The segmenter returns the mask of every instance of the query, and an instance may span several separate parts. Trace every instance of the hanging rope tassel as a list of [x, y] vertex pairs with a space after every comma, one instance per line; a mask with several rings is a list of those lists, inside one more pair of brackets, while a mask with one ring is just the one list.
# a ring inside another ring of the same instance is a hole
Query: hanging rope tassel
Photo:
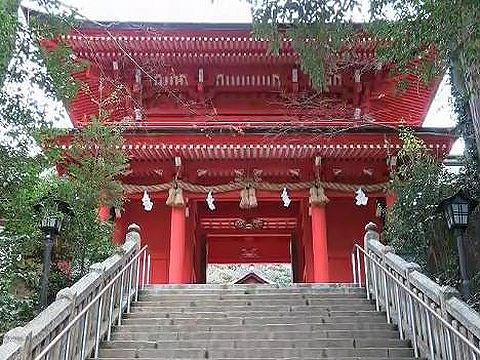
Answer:
[[312, 205], [322, 206], [327, 204], [329, 201], [328, 197], [325, 194], [324, 189], [321, 185], [317, 184], [310, 188], [310, 192], [309, 203]]
[[248, 188], [242, 188], [240, 192], [240, 202], [239, 207], [242, 209], [249, 209], [249, 193]]
[[255, 208], [259, 205], [258, 204], [256, 196], [256, 191], [254, 187], [250, 187], [249, 192], [249, 200], [250, 208]]
[[183, 190], [176, 184], [169, 189], [168, 197], [165, 204], [171, 207], [184, 207], [185, 203], [183, 195]]
[[258, 201], [257, 203], [255, 188], [251, 187], [252, 186], [247, 186], [240, 191], [240, 202], [239, 207], [242, 209], [247, 209], [256, 208], [258, 205]]

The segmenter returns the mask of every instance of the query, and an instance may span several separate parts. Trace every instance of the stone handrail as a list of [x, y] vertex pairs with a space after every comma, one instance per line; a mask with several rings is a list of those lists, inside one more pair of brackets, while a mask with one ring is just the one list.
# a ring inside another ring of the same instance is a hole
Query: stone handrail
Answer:
[[92, 264], [88, 273], [70, 287], [62, 289], [57, 293], [56, 300], [24, 326], [15, 328], [7, 332], [4, 336], [3, 343], [0, 347], [0, 360], [31, 360], [43, 350], [47, 344], [59, 334], [65, 327], [99, 292], [138, 252], [140, 248], [140, 229], [137, 225], [133, 224], [129, 226], [124, 244], [118, 249], [117, 253], [100, 263]]
[[[448, 286], [441, 286], [420, 272], [420, 267], [417, 263], [408, 262], [394, 253], [394, 249], [380, 243], [375, 224], [371, 223], [366, 226], [366, 232], [364, 238], [364, 248], [367, 254], [384, 266], [393, 276], [407, 287], [434, 310], [439, 315], [463, 335], [478, 348], [480, 344], [480, 315], [459, 298], [460, 296], [456, 289]], [[403, 336], [411, 340], [415, 338], [418, 353], [422, 357], [441, 359], [466, 359], [475, 358], [472, 350], [458, 339], [447, 335], [443, 324], [431, 315], [427, 320], [425, 310], [414, 304], [408, 304], [408, 296], [401, 296], [393, 286], [383, 286], [385, 281], [375, 274], [372, 264], [364, 259], [364, 264], [367, 263], [365, 271], [370, 295], [374, 300], [377, 295], [380, 309], [386, 312], [397, 325], [407, 324], [411, 322], [411, 318], [415, 319], [416, 334], [409, 333], [411, 328], [406, 326], [399, 326], [404, 332]], [[407, 312], [397, 313], [399, 308], [409, 309], [412, 307], [413, 316]], [[428, 335], [427, 322], [431, 321], [431, 331]]]

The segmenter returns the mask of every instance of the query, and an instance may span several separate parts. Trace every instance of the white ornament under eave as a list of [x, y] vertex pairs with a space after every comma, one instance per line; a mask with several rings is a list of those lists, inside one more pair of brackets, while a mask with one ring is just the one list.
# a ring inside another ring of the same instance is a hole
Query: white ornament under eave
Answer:
[[152, 202], [150, 197], [146, 190], [145, 189], [142, 199], [142, 203], [145, 211], [151, 211], [153, 207], [153, 202]]
[[207, 206], [209, 210], [214, 211], [216, 209], [215, 202], [214, 204], [215, 199], [214, 199], [212, 191], [208, 191], [210, 192], [207, 194], [206, 200]]
[[368, 198], [362, 188], [358, 188], [355, 192], [356, 196], [355, 195], [356, 205], [359, 206], [366, 206], [368, 202]]
[[286, 187], [284, 187], [282, 192], [281, 194], [281, 198], [283, 202], [284, 207], [289, 207], [290, 203], [291, 203], [291, 199], [289, 197], [288, 192]]

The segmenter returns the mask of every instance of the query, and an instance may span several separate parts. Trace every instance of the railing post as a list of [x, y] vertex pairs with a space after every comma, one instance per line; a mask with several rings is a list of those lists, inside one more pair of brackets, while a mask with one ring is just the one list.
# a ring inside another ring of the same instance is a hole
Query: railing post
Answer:
[[21, 354], [19, 360], [31, 360], [31, 344], [32, 336], [31, 332], [26, 329], [22, 327], [17, 327], [5, 333], [3, 340], [3, 344], [12, 343], [18, 345], [22, 349]]
[[353, 276], [353, 284], [361, 286], [361, 284], [357, 283], [357, 275], [356, 270], [357, 270], [355, 253], [356, 249], [355, 247], [354, 250], [351, 255], [352, 274]]
[[140, 233], [141, 229], [139, 225], [133, 223], [129, 225], [127, 230], [126, 237], [126, 242], [135, 242], [137, 245], [137, 251], [140, 250], [141, 246], [141, 238]]
[[147, 285], [150, 285], [150, 281], [151, 265], [151, 259], [150, 252], [147, 256]]
[[[459, 298], [460, 296], [459, 292], [455, 288], [448, 286], [442, 286], [439, 294], [440, 300], [440, 307], [441, 315], [446, 322], [451, 323], [447, 308], [447, 301], [453, 297]], [[442, 339], [442, 351], [448, 360], [453, 360], [453, 341], [452, 337], [450, 333], [450, 329], [441, 326], [441, 329], [434, 329], [438, 332], [443, 335], [441, 339]]]
[[[130, 307], [131, 297], [135, 296], [135, 300], [138, 300], [138, 293], [139, 271], [140, 268], [139, 263], [140, 259], [137, 259], [136, 263], [131, 265], [131, 269], [129, 271], [127, 284], [128, 288], [127, 293], [127, 312], [130, 312]], [[139, 225], [133, 223], [128, 226], [126, 237], [126, 241], [135, 242], [137, 251], [141, 250], [141, 229]], [[133, 282], [136, 288], [132, 289]]]
[[[369, 222], [365, 227], [364, 242], [363, 246], [364, 250], [369, 253], [368, 244], [370, 240], [379, 240], [379, 234], [377, 231], [377, 226], [374, 222]], [[372, 283], [371, 272], [371, 268], [368, 259], [364, 253], [363, 259], [364, 261], [365, 285], [367, 295], [367, 299], [370, 300], [371, 298], [371, 287]]]
[[[59, 291], [56, 296], [56, 300], [60, 300], [64, 299], [70, 302], [70, 314], [68, 318], [69, 323], [76, 315], [75, 311], [77, 294], [70, 288], [64, 288]], [[64, 348], [64, 359], [71, 359], [72, 344], [72, 333], [76, 333], [71, 329], [65, 341]], [[74, 338], [73, 342], [75, 342]]]

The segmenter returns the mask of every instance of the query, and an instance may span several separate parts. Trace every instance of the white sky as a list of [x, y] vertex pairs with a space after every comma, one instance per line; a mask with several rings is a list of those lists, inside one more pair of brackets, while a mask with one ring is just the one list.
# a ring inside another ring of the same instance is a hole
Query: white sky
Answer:
[[[91, 20], [150, 22], [171, 22], [234, 23], [246, 23], [251, 22], [250, 5], [244, 0], [124, 0], [64, 0], [64, 3], [77, 8], [81, 14]], [[453, 113], [450, 101], [450, 89], [446, 79], [444, 79], [434, 100], [425, 121], [424, 126], [431, 127], [454, 127]], [[452, 153], [458, 154], [463, 152], [463, 141], [458, 141], [454, 146]], [[367, 19], [361, 13], [366, 14], [366, 6], [354, 18], [360, 21]], [[62, 121], [63, 126], [67, 124]]]

